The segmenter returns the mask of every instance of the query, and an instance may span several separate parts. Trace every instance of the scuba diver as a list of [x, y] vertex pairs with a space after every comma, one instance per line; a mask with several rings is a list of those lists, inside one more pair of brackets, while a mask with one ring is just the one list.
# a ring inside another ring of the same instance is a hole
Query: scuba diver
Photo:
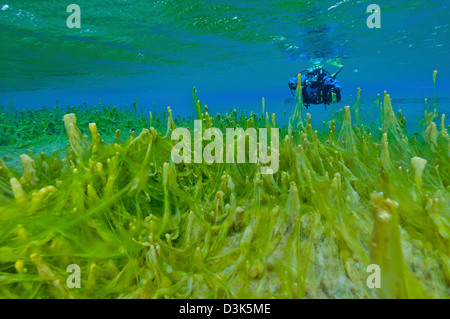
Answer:
[[[322, 104], [329, 105], [332, 101], [332, 93], [336, 94], [336, 102], [341, 101], [341, 91], [342, 87], [340, 83], [335, 79], [337, 75], [342, 69], [342, 68], [332, 75], [321, 67], [317, 67], [307, 70], [301, 72], [301, 82], [303, 103], [307, 109], [310, 104]], [[297, 75], [289, 80], [289, 86], [291, 93], [295, 96], [294, 92], [297, 88]]]

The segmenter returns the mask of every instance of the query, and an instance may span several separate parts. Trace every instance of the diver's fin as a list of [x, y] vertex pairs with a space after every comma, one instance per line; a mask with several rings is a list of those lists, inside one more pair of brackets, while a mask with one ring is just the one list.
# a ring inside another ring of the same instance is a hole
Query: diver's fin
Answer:
[[295, 97], [295, 94], [291, 88], [290, 90], [291, 92], [294, 97]]
[[341, 72], [344, 67], [341, 67], [337, 72], [332, 75], [332, 78], [335, 79], [337, 75]]

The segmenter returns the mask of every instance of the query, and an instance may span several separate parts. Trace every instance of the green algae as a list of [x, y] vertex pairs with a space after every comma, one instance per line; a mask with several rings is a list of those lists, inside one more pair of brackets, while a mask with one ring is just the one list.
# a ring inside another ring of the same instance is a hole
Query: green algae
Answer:
[[[171, 132], [178, 126], [192, 127], [192, 118], [174, 120], [170, 108], [166, 115], [145, 117], [111, 108], [78, 108], [66, 115], [62, 109], [46, 113], [53, 114], [56, 132], [67, 134], [68, 146], [60, 153], [49, 154], [29, 152], [20, 156], [22, 170], [0, 162], [0, 297], [7, 298], [448, 298], [450, 294], [450, 139], [442, 115], [439, 129], [434, 123], [438, 113], [425, 111], [422, 130], [415, 135], [405, 130], [403, 114], [393, 112], [390, 96], [385, 93], [383, 101], [376, 99], [381, 111], [378, 122], [363, 124], [359, 116], [362, 105], [358, 91], [357, 103], [335, 113], [333, 118], [319, 130], [312, 127], [310, 115], [304, 112], [299, 94], [287, 129], [281, 129], [279, 171], [273, 175], [260, 175], [260, 164], [174, 164], [169, 157], [174, 143], [170, 139]], [[224, 115], [209, 116], [208, 107], [199, 101], [194, 88], [193, 98], [197, 119], [203, 120], [203, 130], [212, 127], [272, 128], [277, 126], [274, 115], [264, 114], [264, 99], [262, 114], [238, 114], [236, 110]], [[81, 289], [70, 289], [66, 286], [67, 268], [71, 263], [81, 266]], [[377, 264], [381, 269], [381, 289], [369, 289], [366, 284], [367, 266]], [[24, 116], [22, 121], [31, 121], [32, 116]]]

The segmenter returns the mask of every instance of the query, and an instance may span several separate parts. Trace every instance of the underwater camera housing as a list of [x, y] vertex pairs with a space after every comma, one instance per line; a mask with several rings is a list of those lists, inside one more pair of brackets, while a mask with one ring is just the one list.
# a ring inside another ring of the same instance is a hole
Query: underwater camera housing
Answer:
[[[300, 72], [302, 75], [301, 80], [303, 104], [307, 107], [311, 104], [322, 104], [329, 105], [332, 101], [332, 93], [336, 94], [336, 102], [340, 102], [342, 86], [339, 81], [335, 79], [337, 75], [342, 69], [342, 68], [332, 75], [321, 67], [316, 67], [316, 68]], [[292, 94], [295, 96], [294, 92], [297, 88], [297, 76], [290, 79], [288, 84]]]

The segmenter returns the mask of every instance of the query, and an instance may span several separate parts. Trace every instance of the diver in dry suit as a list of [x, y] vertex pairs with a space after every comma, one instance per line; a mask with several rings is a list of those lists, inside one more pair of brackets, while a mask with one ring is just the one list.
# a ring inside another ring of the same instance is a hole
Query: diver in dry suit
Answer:
[[[315, 67], [315, 68], [301, 72], [301, 82], [303, 103], [307, 109], [310, 104], [322, 104], [329, 105], [332, 101], [332, 93], [336, 94], [336, 102], [341, 101], [341, 91], [342, 87], [340, 83], [335, 79], [337, 75], [342, 69], [342, 68], [334, 74], [332, 75], [321, 67]], [[289, 80], [289, 87], [293, 95], [295, 95], [294, 91], [297, 89], [297, 75]]]

